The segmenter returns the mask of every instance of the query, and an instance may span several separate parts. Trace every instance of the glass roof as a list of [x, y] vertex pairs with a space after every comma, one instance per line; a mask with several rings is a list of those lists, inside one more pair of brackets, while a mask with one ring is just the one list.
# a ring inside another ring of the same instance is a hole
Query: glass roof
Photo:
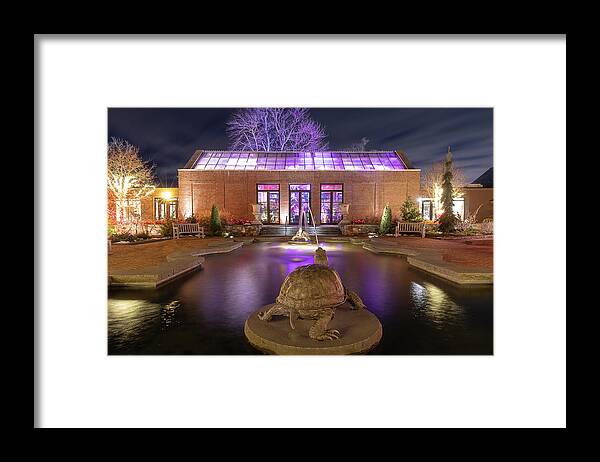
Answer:
[[349, 170], [360, 171], [383, 170], [403, 170], [407, 168], [398, 155], [393, 151], [343, 152], [328, 151], [324, 152], [259, 152], [237, 151], [203, 151], [193, 168], [201, 170]]

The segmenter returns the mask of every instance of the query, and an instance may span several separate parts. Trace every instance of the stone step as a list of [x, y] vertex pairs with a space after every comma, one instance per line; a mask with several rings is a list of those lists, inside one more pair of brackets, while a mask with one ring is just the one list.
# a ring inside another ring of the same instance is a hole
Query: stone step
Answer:
[[[260, 233], [260, 236], [293, 236], [298, 230], [298, 226], [277, 226], [272, 225], [268, 226], [263, 226]], [[316, 233], [320, 236], [337, 236], [341, 235], [339, 227], [335, 226], [320, 226], [316, 228]], [[305, 229], [310, 236], [315, 235], [315, 229], [311, 227]]]

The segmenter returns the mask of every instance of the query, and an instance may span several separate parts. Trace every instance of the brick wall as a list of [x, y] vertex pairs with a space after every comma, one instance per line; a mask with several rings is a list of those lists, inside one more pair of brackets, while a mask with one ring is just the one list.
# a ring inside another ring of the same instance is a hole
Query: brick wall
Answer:
[[477, 215], [476, 221], [479, 222], [486, 218], [493, 218], [493, 188], [463, 188], [465, 203], [465, 217], [475, 213], [480, 204], [482, 206]]
[[169, 193], [171, 198], [178, 198], [178, 188], [156, 188], [151, 194], [141, 199], [141, 214], [142, 220], [154, 220], [154, 198], [163, 198], [165, 193]]
[[311, 184], [311, 207], [318, 225], [320, 204], [320, 184], [325, 183], [342, 183], [344, 187], [344, 203], [350, 203], [350, 219], [380, 215], [386, 203], [391, 205], [394, 216], [399, 212], [401, 205], [408, 195], [415, 199], [419, 194], [420, 170], [358, 172], [346, 171], [232, 171], [225, 170], [216, 171], [188, 170], [182, 169], [178, 171], [179, 185], [179, 217], [185, 217], [193, 213], [197, 216], [208, 214], [213, 204], [237, 217], [251, 216], [251, 205], [257, 202], [256, 186], [260, 183], [278, 183], [280, 187], [280, 204], [281, 222], [284, 222], [289, 210], [289, 184]]

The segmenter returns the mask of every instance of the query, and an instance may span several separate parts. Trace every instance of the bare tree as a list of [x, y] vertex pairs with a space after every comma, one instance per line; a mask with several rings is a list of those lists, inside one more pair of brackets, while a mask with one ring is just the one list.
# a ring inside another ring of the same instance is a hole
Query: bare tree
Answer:
[[462, 220], [459, 216], [456, 223], [456, 229], [461, 232], [465, 232], [473, 228], [476, 222], [477, 215], [479, 211], [483, 204], [478, 206], [475, 212], [468, 216], [463, 219]]
[[155, 190], [153, 168], [149, 163], [142, 160], [139, 152], [139, 148], [122, 139], [113, 138], [108, 145], [107, 182], [109, 194], [114, 199], [117, 206], [117, 220], [122, 223], [127, 222], [129, 218], [126, 213], [126, 209], [131, 202], [138, 201]]
[[[435, 217], [439, 216], [443, 211], [442, 200], [442, 186], [445, 169], [445, 162], [441, 161], [433, 164], [424, 172], [421, 178], [421, 187], [427, 192], [428, 197], [432, 199], [433, 215]], [[453, 189], [453, 199], [457, 199], [463, 197], [463, 188], [466, 183], [465, 176], [460, 168], [453, 163], [451, 168]]]
[[366, 149], [366, 145], [371, 141], [367, 138], [363, 136], [360, 141], [357, 143], [352, 144], [352, 145], [348, 148], [344, 150], [351, 151], [358, 151], [358, 152], [367, 150]]
[[230, 139], [230, 149], [235, 150], [266, 151], [290, 151], [294, 150], [313, 151], [327, 150], [326, 135], [322, 126], [311, 118], [308, 109], [304, 108], [248, 108], [236, 111], [227, 123], [227, 133]]

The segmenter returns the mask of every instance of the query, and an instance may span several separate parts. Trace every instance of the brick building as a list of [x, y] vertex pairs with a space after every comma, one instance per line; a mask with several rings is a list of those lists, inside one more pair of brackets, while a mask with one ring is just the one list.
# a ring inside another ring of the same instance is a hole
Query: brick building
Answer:
[[463, 188], [464, 196], [464, 205], [467, 216], [477, 213], [475, 221], [480, 222], [486, 219], [493, 219], [493, 167], [491, 167], [471, 183], [467, 185]]
[[257, 204], [263, 224], [297, 224], [301, 212], [311, 208], [316, 225], [338, 223], [342, 218], [344, 208], [349, 209], [347, 219], [379, 216], [387, 202], [397, 214], [403, 202], [409, 196], [416, 199], [420, 190], [420, 169], [415, 169], [402, 151], [337, 152], [273, 152], [217, 151], [197, 150], [184, 167], [178, 170], [178, 217], [183, 218], [193, 215], [198, 217], [209, 213], [213, 204], [234, 216], [242, 218], [252, 217], [252, 205]]
[[127, 222], [133, 222], [138, 220], [147, 221], [152, 221], [178, 218], [178, 188], [157, 187], [149, 195], [139, 198], [132, 198], [122, 202], [118, 202], [114, 200], [109, 196], [108, 204], [109, 216], [112, 214], [117, 219]]
[[[454, 213], [458, 214], [462, 219], [472, 216], [476, 213], [475, 221], [480, 223], [485, 219], [493, 219], [493, 168], [490, 168], [471, 183], [464, 185], [461, 189], [462, 196], [453, 200], [453, 207]], [[433, 198], [427, 196], [427, 191], [422, 188], [420, 197], [416, 198], [422, 216], [427, 220], [434, 220], [443, 212], [435, 208]]]

